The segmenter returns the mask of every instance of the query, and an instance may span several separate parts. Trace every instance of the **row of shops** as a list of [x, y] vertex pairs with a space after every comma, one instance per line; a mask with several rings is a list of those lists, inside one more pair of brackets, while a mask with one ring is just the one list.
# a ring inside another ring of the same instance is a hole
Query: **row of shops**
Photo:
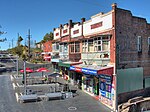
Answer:
[[85, 92], [89, 94], [94, 97], [98, 97], [99, 101], [100, 101], [104, 104], [111, 108], [112, 108], [114, 103], [115, 87], [115, 79], [113, 75], [113, 70], [115, 69], [111, 66], [103, 67], [91, 65], [85, 65], [80, 62], [60, 62], [54, 63], [53, 61], [53, 69], [54, 67], [56, 71], [59, 72], [62, 77], [66, 80], [73, 85], [79, 86], [77, 87]]

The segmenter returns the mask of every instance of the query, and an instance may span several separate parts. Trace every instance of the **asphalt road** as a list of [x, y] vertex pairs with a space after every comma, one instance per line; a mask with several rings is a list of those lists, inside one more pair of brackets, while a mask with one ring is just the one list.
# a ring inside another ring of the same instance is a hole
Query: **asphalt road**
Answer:
[[[0, 75], [0, 108], [0, 112], [111, 112], [111, 110], [107, 108], [98, 101], [97, 101], [87, 94], [82, 91], [78, 91], [77, 93], [79, 94], [77, 96], [69, 99], [61, 100], [52, 100], [47, 102], [45, 101], [25, 103], [21, 104], [16, 102], [16, 98], [15, 95], [9, 75], [5, 74], [6, 75]], [[75, 110], [70, 110], [73, 109]]]

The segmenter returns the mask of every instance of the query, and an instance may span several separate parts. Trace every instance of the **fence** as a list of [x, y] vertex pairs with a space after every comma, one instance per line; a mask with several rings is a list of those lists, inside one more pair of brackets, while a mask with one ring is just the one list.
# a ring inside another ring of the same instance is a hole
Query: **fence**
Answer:
[[143, 68], [141, 67], [137, 68], [135, 68], [123, 69], [117, 70], [117, 82], [118, 80], [117, 85], [118, 83], [117, 88], [118, 86], [117, 90], [118, 90], [117, 92], [118, 94], [126, 92], [134, 91], [136, 90], [143, 89]]

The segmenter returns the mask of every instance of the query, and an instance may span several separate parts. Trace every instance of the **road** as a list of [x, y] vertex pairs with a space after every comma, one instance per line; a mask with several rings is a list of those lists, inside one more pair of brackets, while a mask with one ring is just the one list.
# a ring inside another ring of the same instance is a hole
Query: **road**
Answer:
[[[76, 112], [111, 112], [111, 110], [107, 108], [98, 101], [97, 101], [87, 94], [82, 91], [78, 91], [77, 93], [79, 94], [77, 96], [69, 99], [61, 100], [52, 100], [47, 102], [45, 101], [35, 102], [29, 103], [25, 103], [21, 104], [16, 102], [16, 98], [15, 95], [10, 78], [11, 77], [7, 74], [3, 74], [5, 75], [0, 75], [0, 108], [0, 112], [73, 112], [71, 111]], [[75, 110], [70, 110], [70, 109], [74, 109]]]

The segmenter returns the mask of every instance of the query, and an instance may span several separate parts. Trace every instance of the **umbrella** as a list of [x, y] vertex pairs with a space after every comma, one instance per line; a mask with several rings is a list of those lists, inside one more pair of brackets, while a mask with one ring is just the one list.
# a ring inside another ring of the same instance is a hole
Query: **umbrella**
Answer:
[[[30, 72], [29, 73], [33, 72], [33, 70], [29, 68], [26, 68], [26, 72]], [[20, 70], [21, 73], [24, 73], [24, 70]]]
[[40, 68], [34, 71], [38, 72], [42, 72], [42, 76], [43, 76], [43, 72], [49, 72], [49, 70], [45, 68]]
[[39, 72], [49, 72], [49, 70], [45, 68], [40, 68], [35, 71]]

